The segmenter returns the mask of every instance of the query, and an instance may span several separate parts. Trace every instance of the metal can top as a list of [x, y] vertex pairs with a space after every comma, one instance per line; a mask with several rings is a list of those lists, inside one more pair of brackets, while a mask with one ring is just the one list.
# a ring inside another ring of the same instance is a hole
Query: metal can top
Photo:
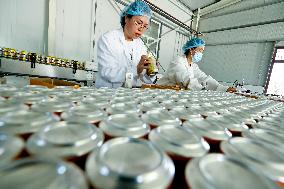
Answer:
[[233, 136], [229, 130], [214, 123], [206, 120], [207, 119], [195, 118], [197, 119], [192, 119], [187, 121], [183, 123], [183, 126], [191, 128], [193, 131], [202, 136], [205, 137], [215, 140], [221, 141], [223, 140], [227, 140]]
[[268, 143], [272, 144], [277, 145], [284, 150], [284, 149], [282, 146], [284, 143], [284, 132], [278, 131], [269, 130], [267, 129], [255, 128], [253, 129], [252, 129], [242, 132], [242, 136], [253, 139], [262, 141]]
[[228, 129], [233, 132], [240, 132], [245, 131], [249, 129], [248, 126], [241, 122], [237, 117], [231, 116], [223, 116], [219, 115], [219, 116], [210, 117], [206, 119], [208, 121], [219, 125], [223, 127]]
[[49, 113], [43, 113], [26, 110], [19, 110], [14, 112], [10, 112], [6, 114], [0, 118], [0, 132], [6, 132], [10, 134], [23, 134], [36, 132], [42, 128], [50, 123], [52, 123], [58, 121], [56, 117]]
[[28, 106], [25, 105], [20, 103], [18, 100], [2, 100], [4, 101], [0, 101], [0, 116], [4, 116], [3, 115], [8, 113], [17, 111], [22, 110], [24, 111], [25, 110], [27, 111], [28, 110]]
[[131, 138], [116, 138], [106, 142], [99, 150], [94, 152], [88, 157], [86, 165], [87, 174], [93, 186], [97, 188], [106, 188], [110, 189], [119, 188], [162, 189], [167, 188], [171, 182], [174, 175], [174, 166], [172, 160], [164, 153], [149, 141]]
[[181, 120], [172, 114], [168, 111], [163, 109], [157, 109], [149, 111], [142, 115], [142, 120], [143, 120], [147, 123], [153, 126], [166, 125], [177, 125], [175, 126], [181, 125]]
[[10, 163], [14, 158], [18, 156], [24, 147], [24, 143], [22, 139], [18, 137], [11, 135], [6, 134], [4, 133], [0, 133], [0, 166], [6, 165]]
[[183, 120], [187, 120], [195, 118], [203, 118], [200, 116], [202, 115], [195, 112], [196, 111], [183, 107], [176, 107], [170, 110], [171, 115], [172, 114]]
[[62, 101], [55, 99], [57, 100], [50, 100], [42, 101], [41, 103], [35, 104], [33, 107], [32, 105], [32, 110], [39, 112], [61, 112], [68, 111], [72, 106], [71, 102]]
[[0, 188], [27, 189], [35, 188], [48, 189], [87, 189], [88, 187], [86, 179], [83, 173], [75, 164], [52, 160], [30, 159], [23, 159], [14, 162], [6, 166], [0, 168]]
[[35, 154], [39, 156], [46, 157], [70, 157], [81, 156], [86, 154], [92, 150], [102, 145], [104, 138], [102, 131], [96, 127], [90, 124], [82, 124], [62, 121], [54, 124], [49, 125], [42, 129], [37, 133], [31, 136], [27, 142], [27, 148], [30, 153]]
[[61, 116], [63, 120], [65, 120], [69, 122], [88, 123], [97, 123], [106, 118], [107, 118], [107, 114], [103, 111], [99, 109], [96, 109], [92, 107], [86, 106], [75, 106], [77, 107], [73, 107], [67, 112], [63, 112]]
[[106, 112], [110, 114], [115, 114], [132, 113], [140, 113], [140, 109], [139, 109], [137, 104], [134, 102], [123, 102], [119, 103], [114, 103], [110, 105], [110, 106], [106, 108]]
[[109, 116], [108, 118], [102, 121], [99, 125], [100, 128], [108, 135], [114, 137], [130, 137], [137, 138], [142, 137], [148, 134], [150, 130], [150, 126], [143, 121], [142, 121], [138, 114], [128, 113], [130, 114], [117, 114]]
[[150, 101], [140, 102], [142, 103], [138, 106], [140, 110], [144, 112], [153, 110], [158, 109], [164, 108], [162, 109], [166, 108], [161, 105], [161, 104], [154, 100]]
[[253, 128], [260, 128], [264, 129], [271, 130], [278, 132], [279, 131], [284, 132], [284, 127], [282, 127], [280, 122], [275, 122], [267, 120], [262, 120], [257, 123], [252, 125]]
[[253, 189], [278, 189], [275, 183], [265, 177], [265, 176], [246, 164], [236, 159], [228, 157], [222, 154], [209, 154], [202, 157], [194, 159], [187, 164], [185, 171], [186, 180], [191, 189], [205, 189], [209, 188], [216, 189], [242, 189], [246, 188]]
[[255, 167], [265, 174], [268, 177], [274, 180], [278, 180], [283, 182], [284, 176], [284, 170], [283, 166], [284, 158], [284, 154], [283, 149], [271, 144], [262, 142], [258, 140], [246, 138], [236, 137], [226, 141], [221, 142], [221, 148], [224, 153], [229, 156], [237, 158], [250, 165]]
[[187, 128], [179, 126], [174, 126], [170, 125], [172, 126], [161, 126], [157, 128], [156, 128], [150, 132], [149, 137], [150, 141], [152, 142], [169, 154], [171, 154], [187, 158], [198, 157], [202, 156], [208, 152], [210, 147], [209, 145], [203, 138], [196, 134], [191, 130]]

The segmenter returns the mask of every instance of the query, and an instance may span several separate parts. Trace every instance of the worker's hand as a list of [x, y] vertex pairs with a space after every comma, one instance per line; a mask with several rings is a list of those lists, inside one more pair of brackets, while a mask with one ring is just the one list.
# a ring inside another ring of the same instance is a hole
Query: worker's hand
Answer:
[[144, 69], [149, 69], [150, 62], [149, 61], [147, 56], [146, 55], [142, 55], [139, 63], [137, 66], [137, 72], [138, 76]]
[[233, 93], [237, 91], [236, 88], [233, 87], [229, 87], [227, 90], [227, 92]]

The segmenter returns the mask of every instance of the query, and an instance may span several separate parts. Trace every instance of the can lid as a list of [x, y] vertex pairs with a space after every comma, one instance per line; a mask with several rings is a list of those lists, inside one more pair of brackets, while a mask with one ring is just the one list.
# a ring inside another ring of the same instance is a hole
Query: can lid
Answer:
[[102, 131], [98, 128], [90, 124], [75, 123], [62, 121], [57, 123], [51, 124], [42, 129], [37, 133], [33, 135], [28, 139], [27, 146], [28, 151], [34, 154], [44, 157], [66, 157], [81, 156], [102, 145], [104, 137]]
[[143, 120], [147, 123], [151, 125], [157, 126], [162, 125], [177, 125], [175, 126], [181, 125], [181, 120], [172, 114], [168, 111], [163, 109], [157, 109], [149, 111], [142, 115], [142, 120]]
[[172, 160], [158, 148], [150, 142], [142, 139], [126, 138], [116, 138], [106, 142], [97, 152], [93, 152], [87, 159], [86, 168], [87, 173], [94, 187], [101, 188], [107, 188], [111, 189], [118, 188], [138, 188], [142, 189], [157, 188], [161, 189], [166, 188], [170, 183], [174, 175], [174, 166]]
[[10, 163], [16, 156], [20, 154], [20, 153], [24, 147], [24, 143], [22, 139], [18, 137], [2, 133], [0, 133], [0, 166], [6, 165]]
[[150, 126], [143, 121], [142, 121], [138, 114], [128, 113], [130, 114], [117, 114], [109, 116], [108, 118], [102, 121], [99, 125], [100, 128], [107, 134], [114, 137], [132, 137], [137, 138], [142, 137], [148, 134], [150, 130]]
[[271, 130], [266, 129], [254, 128], [255, 129], [246, 130], [248, 131], [243, 131], [242, 136], [249, 138], [250, 138], [262, 141], [273, 144], [277, 145], [281, 148], [284, 143], [284, 132], [282, 132], [278, 131], [278, 132]]
[[209, 154], [202, 157], [194, 159], [187, 164], [185, 171], [186, 180], [192, 189], [207, 189], [205, 188], [224, 189], [230, 188], [233, 189], [241, 189], [245, 188], [256, 189], [276, 189], [278, 188], [275, 183], [268, 179], [264, 177], [264, 175], [260, 173], [255, 169], [240, 161], [223, 155], [224, 154]]
[[150, 141], [154, 143], [164, 151], [170, 154], [173, 154], [187, 158], [198, 157], [202, 156], [208, 152], [210, 147], [209, 145], [203, 138], [196, 134], [191, 130], [185, 127], [168, 125], [169, 126], [161, 126], [155, 129], [150, 132], [149, 137]]
[[44, 101], [40, 102], [42, 103], [34, 104], [36, 105], [32, 106], [32, 110], [39, 112], [62, 112], [67, 111], [70, 107], [71, 109], [72, 105], [71, 102], [66, 102], [58, 100], [48, 100]]
[[248, 130], [250, 128], [244, 123], [240, 121], [242, 120], [234, 119], [233, 116], [223, 116], [219, 115], [219, 116], [210, 117], [206, 119], [208, 121], [219, 125], [230, 130], [231, 131], [236, 132], [240, 132]]
[[45, 113], [37, 112], [26, 110], [17, 110], [19, 111], [10, 112], [4, 115], [4, 116], [0, 118], [0, 131], [2, 132], [6, 132], [12, 134], [19, 134], [32, 133], [37, 131], [50, 123], [56, 122], [58, 120], [53, 115], [49, 113]]
[[195, 118], [197, 119], [192, 119], [185, 122], [182, 124], [186, 127], [188, 127], [198, 134], [204, 137], [206, 137], [215, 140], [227, 140], [232, 137], [232, 135], [230, 131], [226, 128], [219, 126], [219, 125], [201, 118]]
[[23, 104], [19, 103], [19, 101], [14, 101], [14, 100], [7, 102], [7, 100], [2, 100], [4, 101], [0, 101], [0, 116], [3, 116], [8, 113], [21, 110], [28, 110], [28, 106], [27, 106]]
[[187, 120], [197, 118], [203, 118], [200, 116], [202, 115], [195, 112], [196, 111], [183, 107], [175, 107], [170, 110], [170, 113], [179, 118], [183, 120]]
[[270, 178], [275, 180], [279, 180], [284, 181], [284, 169], [283, 165], [284, 159], [284, 154], [283, 149], [273, 145], [256, 140], [247, 138], [236, 137], [231, 139], [227, 141], [223, 141], [221, 144], [221, 148], [224, 153], [229, 156], [237, 158], [257, 168]]
[[165, 107], [164, 107], [159, 103], [155, 100], [150, 101], [143, 102], [139, 105], [139, 109], [141, 109], [141, 111], [145, 111], [144, 112], [153, 110], [158, 109], [165, 109]]
[[103, 111], [102, 110], [87, 106], [75, 106], [77, 107], [73, 107], [67, 112], [63, 112], [61, 116], [62, 118], [63, 119], [69, 122], [73, 122], [88, 123], [96, 123], [102, 120], [107, 118], [107, 114]]
[[252, 125], [253, 128], [260, 128], [264, 129], [271, 130], [278, 132], [278, 131], [283, 132], [284, 132], [284, 127], [282, 127], [279, 123], [275, 123], [268, 121], [262, 120], [257, 123]]
[[14, 162], [6, 166], [0, 168], [0, 188], [15, 188], [28, 189], [32, 188], [53, 189], [57, 189], [59, 188], [64, 189], [68, 189], [72, 188], [77, 189], [87, 189], [88, 187], [85, 176], [81, 170], [77, 166], [73, 164], [60, 161], [51, 160], [31, 159], [23, 159]]
[[106, 112], [110, 114], [114, 114], [131, 113], [139, 113], [140, 111], [140, 109], [139, 109], [137, 104], [134, 102], [123, 102], [119, 103], [116, 103], [112, 104], [106, 108]]

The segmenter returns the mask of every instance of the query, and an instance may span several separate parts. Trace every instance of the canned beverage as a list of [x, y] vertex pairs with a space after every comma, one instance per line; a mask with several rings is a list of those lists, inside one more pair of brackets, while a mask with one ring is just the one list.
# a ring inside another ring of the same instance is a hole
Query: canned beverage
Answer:
[[28, 61], [31, 62], [35, 63], [37, 59], [37, 54], [32, 52], [29, 52], [27, 56], [28, 57]]
[[182, 124], [181, 120], [172, 114], [168, 111], [163, 109], [156, 109], [154, 110], [148, 111], [144, 114], [142, 116], [142, 120], [149, 124], [152, 127], [150, 128], [154, 128], [161, 125], [174, 125], [179, 126]]
[[77, 107], [73, 107], [67, 112], [63, 112], [61, 116], [63, 120], [70, 122], [86, 123], [90, 123], [96, 125], [98, 125], [100, 121], [107, 118], [107, 114], [103, 111], [99, 109], [96, 109], [92, 107], [84, 106], [75, 106]]
[[147, 189], [166, 189], [170, 185], [174, 175], [175, 169], [172, 160], [158, 148], [150, 142], [142, 139], [126, 138], [116, 138], [106, 142], [98, 151], [94, 151], [88, 158], [86, 166], [87, 174], [93, 186], [97, 189], [114, 189], [119, 188], [128, 189], [132, 188]]
[[4, 47], [0, 47], [0, 57], [3, 57], [4, 55]]
[[284, 181], [283, 183], [284, 177], [284, 155], [283, 148], [256, 140], [247, 138], [236, 137], [229, 140], [221, 143], [221, 149], [227, 156], [234, 157], [252, 166], [265, 175], [270, 179], [281, 186], [284, 186]]
[[39, 103], [43, 100], [47, 99], [47, 96], [41, 95], [43, 94], [31, 93], [17, 93], [13, 98], [13, 100], [18, 101], [20, 103], [22, 103], [28, 106], [29, 107], [30, 107], [35, 104], [38, 103]]
[[90, 124], [75, 123], [62, 121], [47, 126], [41, 129], [41, 130], [30, 137], [27, 142], [27, 149], [30, 154], [34, 154], [40, 157], [51, 158], [62, 158], [77, 163], [79, 166], [84, 167], [85, 160], [88, 153], [93, 150], [100, 147], [102, 145], [104, 138], [103, 132], [99, 129]]
[[60, 117], [63, 112], [67, 112], [72, 106], [71, 102], [66, 102], [58, 100], [57, 99], [53, 100], [52, 99], [50, 100], [46, 100], [36, 104], [35, 105], [31, 107], [33, 111], [45, 113], [43, 112], [49, 112], [54, 114]]
[[232, 137], [232, 135], [230, 131], [226, 128], [220, 126], [204, 119], [196, 118], [197, 119], [192, 119], [187, 121], [183, 123], [183, 126], [187, 127], [191, 129], [196, 133], [201, 136], [203, 136], [205, 140], [209, 143], [211, 152], [220, 152], [220, 145], [221, 141], [227, 140]]
[[256, 128], [252, 129], [245, 131], [242, 132], [242, 136], [244, 137], [253, 139], [265, 142], [270, 144], [279, 146], [279, 148], [283, 148], [284, 151], [284, 149], [282, 145], [284, 144], [284, 132], [278, 131], [269, 130], [267, 129]]
[[48, 65], [55, 65], [55, 57], [51, 56], [48, 56], [44, 58], [44, 63]]
[[27, 51], [23, 51], [25, 50], [21, 51], [20, 50], [19, 56], [19, 60], [23, 61], [27, 61], [28, 59], [28, 55]]
[[4, 48], [3, 47], [2, 52], [4, 58], [9, 58], [10, 56], [10, 48]]
[[72, 68], [71, 60], [67, 59], [63, 60], [65, 61], [65, 67], [68, 68]]
[[169, 155], [173, 161], [175, 165], [175, 174], [173, 182], [171, 188], [186, 188], [186, 184], [184, 172], [185, 172], [185, 167], [187, 163], [191, 158], [200, 157], [204, 155], [209, 151], [210, 147], [208, 143], [201, 137], [196, 134], [191, 130], [187, 128], [179, 126], [160, 126], [150, 132], [149, 136], [149, 140], [158, 146], [158, 147]]
[[262, 174], [253, 168], [235, 158], [228, 157], [221, 154], [209, 154], [199, 158], [194, 159], [187, 164], [185, 171], [186, 179], [188, 184], [188, 188], [193, 189], [206, 189], [210, 188], [219, 189], [245, 189], [278, 189], [277, 185], [268, 179]]
[[18, 53], [16, 49], [9, 49], [9, 51], [7, 57], [7, 58], [18, 59]]
[[1, 151], [0, 156], [0, 167], [3, 166], [10, 164], [12, 161], [18, 158], [23, 150], [24, 146], [25, 145], [23, 140], [21, 138], [11, 135], [4, 133], [0, 133], [0, 147]]
[[17, 189], [29, 189], [33, 188], [50, 189], [88, 189], [88, 185], [85, 177], [82, 171], [75, 165], [71, 163], [67, 163], [62, 161], [51, 160], [35, 159], [23, 159], [14, 162], [6, 166], [0, 168], [0, 188], [6, 189], [10, 188]]
[[280, 126], [283, 125], [279, 122], [271, 121], [263, 119], [263, 120], [251, 126], [254, 128], [260, 128], [270, 130], [277, 132], [279, 131], [284, 132], [284, 127]]
[[12, 135], [19, 135], [24, 139], [26, 140], [32, 133], [36, 132], [45, 126], [51, 123], [58, 121], [55, 117], [48, 113], [43, 113], [26, 110], [17, 110], [19, 111], [9, 112], [8, 113], [3, 115], [0, 119], [0, 132], [3, 132], [8, 133]]
[[182, 120], [183, 122], [189, 120], [189, 119], [202, 118], [201, 114], [199, 114], [193, 110], [183, 107], [175, 107], [170, 110], [170, 113]]
[[4, 101], [0, 101], [0, 119], [2, 119], [2, 115], [3, 116], [8, 113], [17, 111], [21, 110], [25, 111], [28, 110], [28, 106], [25, 105], [20, 103], [19, 101], [15, 100], [2, 100]]
[[38, 54], [36, 60], [37, 63], [42, 64], [43, 64], [43, 56], [40, 54]]
[[139, 110], [140, 108], [142, 112], [145, 113], [148, 111], [154, 110], [157, 109], [165, 109], [165, 107], [164, 107], [159, 103], [155, 100], [151, 100], [151, 101], [140, 102], [142, 103], [138, 106], [139, 108]]
[[208, 121], [212, 123], [217, 124], [223, 127], [228, 129], [232, 134], [234, 136], [241, 136], [241, 133], [244, 131], [248, 130], [249, 128], [246, 124], [242, 122], [240, 118], [233, 116], [235, 115], [229, 115], [223, 116], [220, 115], [216, 116], [207, 118], [207, 122]]
[[136, 114], [134, 113], [139, 113], [141, 112], [139, 108], [138, 109], [138, 105], [134, 102], [123, 102], [119, 103], [116, 103], [112, 104], [108, 107], [106, 108], [106, 112], [112, 115], [115, 114], [124, 114], [124, 113], [126, 114], [131, 113]]
[[109, 116], [108, 118], [104, 120], [99, 124], [99, 128], [100, 128], [104, 131], [107, 140], [116, 137], [126, 137], [139, 138], [143, 138], [141, 137], [147, 138], [148, 133], [150, 132], [150, 128], [149, 125], [142, 121], [138, 114], [130, 113], [126, 114], [117, 114]]
[[60, 58], [55, 58], [55, 66], [57, 66], [61, 67], [62, 65], [62, 59]]
[[150, 64], [149, 63], [149, 68], [147, 70], [147, 74], [150, 76], [155, 75], [155, 67], [156, 61], [154, 57], [150, 55], [148, 55], [148, 58], [147, 58]]

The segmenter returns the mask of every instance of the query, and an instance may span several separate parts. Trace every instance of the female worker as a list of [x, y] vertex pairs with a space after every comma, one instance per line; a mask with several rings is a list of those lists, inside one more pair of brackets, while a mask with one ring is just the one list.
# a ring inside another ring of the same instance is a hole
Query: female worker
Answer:
[[186, 43], [183, 47], [183, 51], [184, 55], [180, 56], [175, 60], [171, 62], [167, 70], [164, 75], [157, 83], [161, 85], [178, 85], [182, 86], [191, 90], [203, 90], [201, 89], [214, 90], [232, 92], [236, 92], [235, 88], [224, 86], [220, 84], [214, 79], [210, 76], [207, 76], [204, 72], [200, 70], [197, 63], [202, 59], [203, 52], [205, 47], [205, 43], [202, 39], [198, 38], [193, 38]]
[[122, 11], [120, 21], [122, 28], [108, 32], [102, 35], [98, 41], [98, 49], [97, 53], [98, 65], [98, 73], [96, 81], [96, 87], [101, 87], [116, 88], [124, 86], [126, 87], [139, 86], [142, 82], [147, 83], [152, 83], [145, 69], [148, 69], [149, 63], [147, 56], [147, 50], [140, 38], [145, 32], [149, 28], [151, 16], [151, 11], [148, 5], [144, 1], [137, 0], [129, 5]]

